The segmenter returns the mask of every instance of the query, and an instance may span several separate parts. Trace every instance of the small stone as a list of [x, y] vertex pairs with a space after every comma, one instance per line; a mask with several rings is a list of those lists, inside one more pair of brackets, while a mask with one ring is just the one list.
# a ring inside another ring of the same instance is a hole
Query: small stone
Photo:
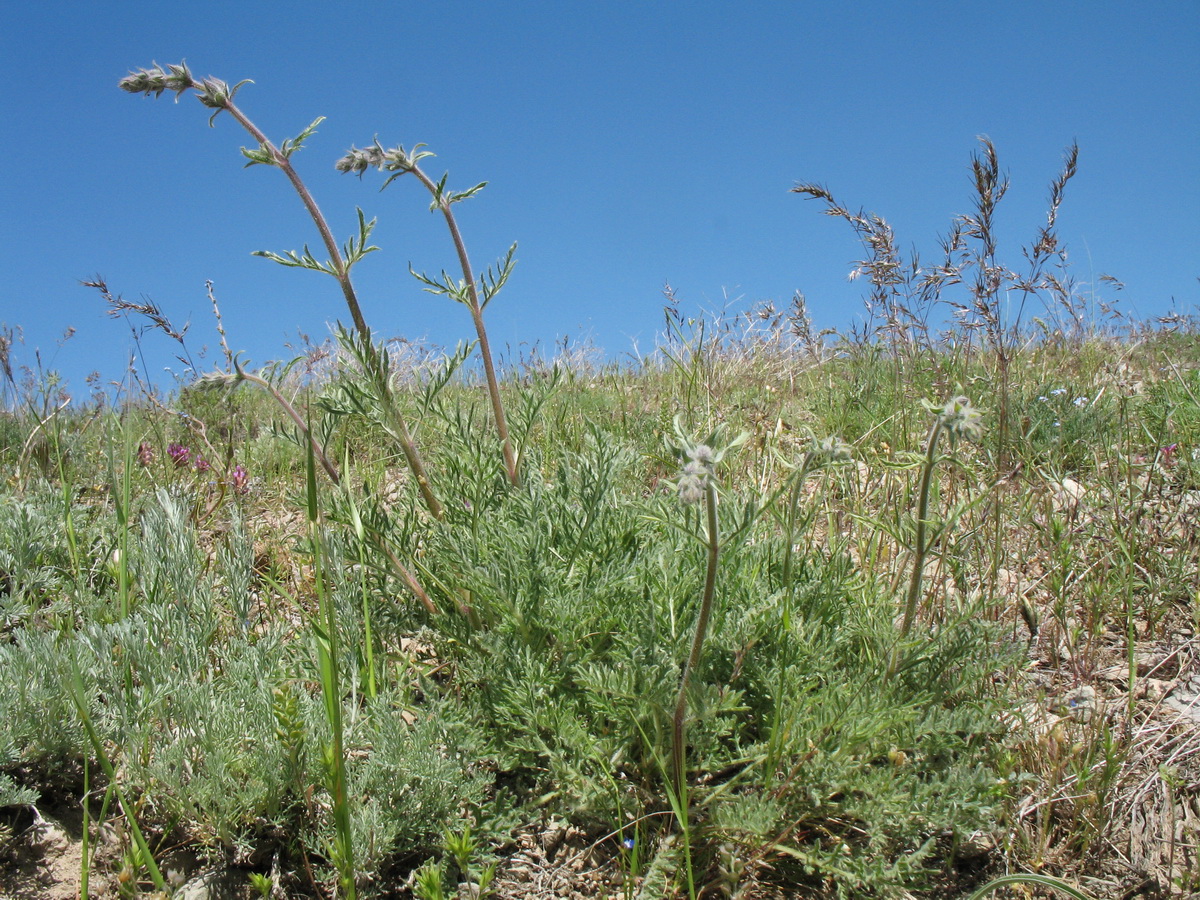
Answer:
[[1101, 701], [1094, 687], [1087, 685], [1081, 685], [1064, 695], [1059, 705], [1060, 710], [1075, 721], [1081, 723], [1087, 723], [1093, 720], [1101, 708]]
[[242, 890], [244, 879], [235, 877], [234, 873], [229, 870], [216, 869], [203, 872], [188, 881], [174, 896], [173, 900], [239, 900], [243, 895]]

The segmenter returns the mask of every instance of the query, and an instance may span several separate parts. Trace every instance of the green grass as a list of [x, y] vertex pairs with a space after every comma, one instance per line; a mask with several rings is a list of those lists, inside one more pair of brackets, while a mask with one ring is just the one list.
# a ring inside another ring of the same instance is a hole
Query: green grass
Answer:
[[[435, 522], [404, 482], [392, 445], [322, 416], [316, 393], [301, 398], [331, 446], [347, 446], [355, 462], [352, 493], [315, 475], [306, 501], [301, 447], [265, 437], [283, 415], [249, 395], [206, 407], [230, 437], [225, 473], [175, 466], [162, 441], [180, 437], [165, 412], [132, 404], [99, 429], [86, 408], [60, 413], [61, 457], [45, 474], [20, 465], [23, 441], [10, 441], [5, 462], [25, 474], [0, 497], [3, 638], [0, 644], [0, 773], [8, 805], [79, 785], [66, 776], [92, 760], [94, 799], [106, 759], [151, 851], [170, 835], [218, 857], [279, 854], [290, 892], [381, 892], [389, 879], [443, 853], [445, 833], [465, 828], [501, 855], [516, 829], [559, 817], [599, 836], [618, 871], [621, 835], [635, 831], [649, 848], [686, 824], [686, 852], [671, 850], [651, 869], [675, 890], [760, 883], [850, 895], [918, 890], [955, 870], [955, 846], [979, 831], [995, 836], [994, 866], [1102, 859], [1116, 824], [1066, 798], [1086, 788], [1102, 810], [1120, 788], [1136, 706], [1078, 728], [1069, 756], [1023, 729], [1019, 711], [1048, 702], [1023, 672], [1044, 665], [1052, 695], [1126, 655], [1125, 641], [1193, 619], [1195, 598], [1178, 585], [1195, 571], [1195, 548], [1167, 520], [1170, 498], [1190, 488], [1189, 369], [1154, 371], [1172, 337], [1144, 346], [1109, 344], [1149, 386], [1106, 398], [1104, 412], [1060, 401], [1061, 437], [1031, 426], [1015, 442], [1024, 467], [1015, 484], [995, 486], [991, 439], [941, 446], [946, 462], [922, 467], [931, 415], [885, 390], [886, 356], [851, 352], [799, 373], [789, 392], [745, 370], [752, 360], [726, 350], [705, 365], [735, 367], [739, 404], [709, 399], [749, 439], [713, 473], [721, 548], [706, 643], [686, 685], [685, 807], [672, 784], [672, 721], [705, 580], [706, 540], [700, 507], [680, 507], [668, 485], [678, 472], [663, 444], [662, 409], [678, 386], [679, 368], [581, 372], [547, 382], [505, 381], [514, 427], [525, 478], [510, 485], [476, 391], [451, 381], [421, 415], [429, 467], [446, 507]], [[851, 434], [854, 463], [820, 470], [788, 490], [788, 470], [813, 446], [791, 419], [818, 434]], [[1021, 359], [1015, 392], [1041, 417], [1056, 349], [1042, 346]], [[1042, 578], [1025, 599], [1040, 621], [1034, 642], [996, 569]], [[923, 553], [938, 564], [914, 581], [911, 563], [922, 471], [931, 472]], [[436, 613], [415, 599], [378, 547], [385, 546], [416, 573]], [[1094, 397], [1108, 384], [1106, 371], [1073, 370], [1067, 394]], [[1055, 480], [1070, 476], [1086, 489], [1080, 509], [1055, 498]], [[302, 509], [322, 534], [318, 576]], [[233, 462], [252, 473], [247, 494], [230, 489]], [[148, 437], [156, 452], [148, 466], [127, 450]], [[1152, 456], [1165, 437], [1178, 438], [1169, 466]], [[953, 363], [931, 356], [917, 386]], [[997, 510], [1011, 545], [990, 545]], [[1017, 814], [1028, 796], [1043, 797], [1036, 816]], [[1144, 522], [1157, 521], [1154, 553], [1146, 545]], [[31, 427], [19, 413], [8, 413], [8, 429]], [[898, 627], [911, 597], [911, 632]]]

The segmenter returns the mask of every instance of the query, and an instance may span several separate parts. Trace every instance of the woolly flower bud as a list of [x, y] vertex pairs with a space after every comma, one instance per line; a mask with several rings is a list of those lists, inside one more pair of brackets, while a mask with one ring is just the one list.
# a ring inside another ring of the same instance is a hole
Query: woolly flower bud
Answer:
[[384, 162], [384, 151], [377, 142], [374, 146], [360, 149], [352, 146], [345, 156], [338, 160], [335, 164], [335, 169], [339, 172], [356, 174], [360, 176], [368, 169], [381, 167]]
[[940, 423], [950, 435], [976, 441], [983, 434], [982, 413], [972, 405], [969, 399], [964, 396], [956, 396], [945, 404], [939, 414]]
[[705, 477], [697, 474], [685, 474], [679, 481], [677, 490], [680, 502], [684, 505], [693, 505], [701, 500], [704, 496], [706, 482]]
[[237, 372], [231, 372], [213, 371], [200, 376], [192, 383], [191, 388], [197, 391], [214, 391], [236, 386], [241, 380]]
[[[700, 501], [703, 497], [709, 478], [712, 474], [712, 469], [710, 465], [697, 459], [693, 459], [684, 465], [681, 477], [677, 485], [678, 496], [683, 505], [691, 505]], [[703, 450], [711, 452], [708, 447], [701, 445], [695, 451]]]
[[813, 461], [819, 464], [847, 462], [852, 459], [852, 448], [837, 436], [830, 436], [818, 441], [814, 441], [810, 451]]
[[131, 93], [142, 93], [148, 96], [152, 94], [157, 97], [167, 90], [172, 91], [178, 95], [196, 85], [185, 63], [169, 65], [165, 68], [156, 64], [152, 69], [139, 69], [120, 81], [119, 85], [121, 89]]
[[214, 109], [223, 110], [241, 85], [237, 85], [231, 89], [227, 83], [219, 79], [207, 77], [200, 83], [197, 97], [204, 106]]
[[698, 444], [687, 451], [688, 457], [696, 463], [706, 467], [711, 468], [715, 461], [715, 454], [713, 449], [709, 446], [705, 444]]

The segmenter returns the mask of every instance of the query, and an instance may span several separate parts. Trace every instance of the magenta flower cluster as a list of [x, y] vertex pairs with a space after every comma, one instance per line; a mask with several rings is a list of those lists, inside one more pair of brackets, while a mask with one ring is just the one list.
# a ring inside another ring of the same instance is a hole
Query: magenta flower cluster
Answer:
[[167, 454], [174, 464], [176, 468], [184, 468], [188, 467], [190, 460], [190, 450], [187, 446], [177, 443], [171, 443], [168, 447]]
[[243, 465], [237, 464], [232, 471], [230, 479], [230, 485], [234, 493], [238, 495], [245, 495], [249, 490], [249, 486], [248, 475]]
[[[212, 470], [212, 463], [199, 454], [193, 458], [192, 452], [188, 446], [180, 443], [170, 443], [167, 449], [167, 455], [176, 469], [185, 469], [192, 468], [199, 474], [204, 475]], [[227, 485], [236, 495], [246, 495], [249, 491], [249, 477], [244, 465], [238, 464], [230, 472]], [[154, 450], [148, 442], [142, 442], [138, 449], [138, 462], [145, 467], [149, 467], [154, 459]]]

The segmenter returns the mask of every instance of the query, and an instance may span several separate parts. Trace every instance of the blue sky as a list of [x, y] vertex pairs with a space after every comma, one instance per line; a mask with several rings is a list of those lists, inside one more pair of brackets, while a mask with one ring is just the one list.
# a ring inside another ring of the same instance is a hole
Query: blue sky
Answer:
[[[250, 257], [257, 248], [282, 251], [320, 242], [279, 171], [241, 166], [247, 135], [226, 115], [207, 128], [207, 113], [195, 100], [128, 96], [115, 85], [131, 69], [186, 59], [196, 76], [255, 80], [237, 96], [242, 109], [275, 141], [294, 135], [320, 114], [328, 118], [295, 161], [340, 238], [351, 235], [357, 206], [379, 221], [373, 254], [354, 273], [367, 318], [377, 332], [451, 345], [472, 335], [466, 310], [423, 292], [406, 271], [452, 269], [452, 246], [415, 181], [403, 178], [382, 194], [374, 172], [361, 181], [334, 172], [333, 163], [352, 143], [425, 144], [439, 155], [425, 167], [459, 189], [488, 180], [482, 195], [456, 208], [477, 270], [519, 242], [515, 275], [487, 312], [493, 341], [514, 353], [561, 338], [590, 339], [614, 359], [651, 347], [662, 322], [661, 289], [669, 280], [689, 313], [788, 300], [802, 289], [818, 327], [848, 327], [861, 313], [862, 286], [845, 279], [860, 251], [852, 231], [788, 189], [799, 181], [823, 182], [843, 204], [883, 215], [902, 243], [933, 259], [937, 238], [970, 203], [969, 163], [979, 135], [989, 135], [1013, 184], [999, 211], [1000, 258], [1015, 267], [1044, 215], [1047, 188], [1072, 140], [1080, 144], [1080, 173], [1069, 186], [1059, 225], [1080, 283], [1144, 316], [1194, 310], [1200, 299], [1200, 4], [1185, 2], [1018, 2], [698, 3], [580, 2], [108, 4], [47, 2], [6, 11], [0, 37], [4, 116], [0, 320], [24, 328], [26, 363], [36, 346], [81, 397], [87, 372], [119, 380], [132, 345], [127, 326], [105, 316], [98, 296], [77, 283], [100, 273], [127, 299], [151, 298], [175, 322], [191, 321], [189, 346], [219, 362], [204, 280], [213, 280], [231, 345], [257, 362], [283, 357], [299, 331], [320, 339], [346, 311], [334, 280]], [[163, 378], [173, 349], [160, 334], [144, 338], [152, 373]], [[1118, 296], [1097, 282], [1107, 272], [1127, 285]], [[70, 326], [77, 334], [60, 348], [57, 339]]]

